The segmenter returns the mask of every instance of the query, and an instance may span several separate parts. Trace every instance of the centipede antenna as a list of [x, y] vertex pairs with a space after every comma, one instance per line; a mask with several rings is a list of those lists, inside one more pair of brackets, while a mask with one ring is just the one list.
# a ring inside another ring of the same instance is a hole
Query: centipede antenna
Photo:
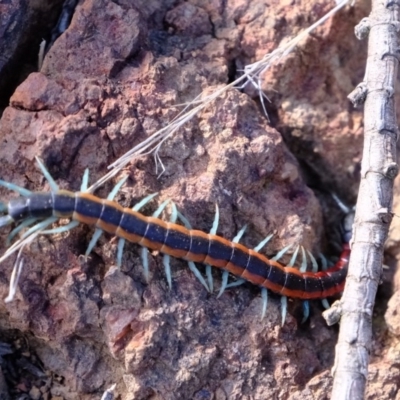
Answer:
[[244, 225], [233, 239], [232, 242], [234, 243], [238, 243], [245, 232], [247, 228], [247, 224], [245, 225]]
[[322, 271], [326, 271], [328, 268], [328, 262], [325, 256], [321, 253], [320, 252], [319, 257], [321, 261], [321, 269]]
[[162, 204], [161, 202], [161, 204], [153, 214], [152, 216], [155, 218], [158, 218], [166, 206], [170, 201], [170, 199], [165, 200]]
[[86, 168], [82, 177], [82, 181], [80, 189], [81, 192], [86, 192], [88, 190], [89, 176], [89, 170], [90, 169]]
[[8, 295], [4, 300], [5, 303], [11, 302], [14, 298], [16, 293], [17, 288], [19, 279], [23, 268], [23, 259], [20, 259], [24, 246], [22, 246], [19, 250], [17, 258], [15, 262], [11, 276], [9, 287], [9, 291]]
[[147, 282], [149, 279], [149, 265], [148, 256], [149, 252], [147, 248], [146, 247], [142, 247], [141, 252], [141, 256], [143, 267], [145, 279]]
[[210, 290], [206, 282], [200, 272], [197, 268], [194, 262], [190, 261], [188, 261], [188, 265], [190, 270], [194, 273], [195, 276], [205, 288], [209, 293], [210, 291]]
[[257, 245], [254, 249], [254, 251], [258, 252], [270, 241], [273, 236], [273, 234], [271, 234], [269, 235]]
[[303, 318], [301, 322], [302, 324], [306, 322], [309, 317], [310, 313], [309, 301], [307, 300], [306, 300], [302, 302], [303, 314]]
[[168, 254], [164, 254], [163, 257], [163, 263], [166, 277], [169, 289], [171, 290], [172, 286], [172, 280], [170, 262], [170, 257]]
[[125, 239], [121, 238], [118, 240], [117, 249], [117, 266], [120, 270], [122, 263], [122, 259], [123, 251], [125, 243]]
[[281, 307], [282, 325], [280, 326], [284, 326], [285, 320], [286, 320], [287, 310], [287, 296], [281, 296]]
[[299, 246], [297, 246], [295, 251], [292, 256], [287, 266], [289, 267], [293, 267], [296, 261], [297, 256], [299, 251]]
[[174, 202], [171, 202], [171, 208], [172, 208], [171, 212], [171, 216], [170, 220], [173, 224], [174, 223], [177, 221], [178, 215], [177, 208]]
[[11, 216], [7, 215], [3, 216], [0, 216], [0, 227], [6, 226], [14, 222], [13, 218]]
[[285, 247], [281, 250], [272, 258], [270, 259], [273, 261], [278, 261], [292, 246], [293, 245], [289, 245]]
[[241, 278], [237, 279], [237, 280], [230, 283], [226, 285], [226, 288], [230, 288], [239, 286], [240, 285], [241, 285], [246, 282], [246, 280]]
[[18, 186], [14, 184], [1, 180], [0, 181], [0, 186], [2, 186], [8, 189], [9, 190], [14, 191], [25, 197], [31, 196], [32, 192], [24, 188]]
[[48, 182], [50, 186], [52, 192], [56, 192], [59, 191], [59, 187], [58, 186], [51, 175], [42, 162], [39, 158], [39, 157], [36, 156], [35, 158], [38, 164], [40, 169], [41, 169], [42, 173]]
[[102, 235], [103, 231], [102, 229], [96, 228], [85, 253], [85, 257], [87, 257], [91, 252], [92, 251], [101, 235]]
[[302, 256], [302, 262], [299, 271], [303, 273], [307, 271], [307, 258], [305, 250], [303, 246], [301, 246]]
[[107, 197], [107, 200], [113, 200], [116, 195], [122, 186], [126, 181], [128, 178], [128, 176], [126, 176], [120, 180], [114, 187]]
[[226, 288], [228, 283], [229, 273], [228, 271], [223, 271], [222, 276], [222, 280], [220, 289], [218, 294], [217, 297], [218, 298], [222, 295]]
[[22, 248], [26, 245], [32, 242], [40, 233], [40, 231], [36, 231], [24, 238], [21, 238], [15, 242], [15, 243], [10, 246], [0, 259], [0, 263], [2, 262], [18, 250]]
[[310, 258], [312, 265], [312, 272], [314, 272], [314, 273], [318, 272], [318, 264], [314, 256], [307, 250], [307, 252]]
[[212, 268], [211, 265], [207, 264], [206, 264], [205, 268], [207, 279], [209, 290], [210, 293], [213, 293], [214, 289], [213, 282], [212, 272]]
[[321, 303], [322, 305], [325, 309], [329, 309], [330, 307], [330, 305], [327, 299], [325, 298], [323, 299], [321, 299]]
[[35, 225], [26, 231], [21, 237], [22, 240], [29, 237], [30, 236], [34, 233], [38, 231], [40, 231], [46, 228], [50, 225], [55, 222], [60, 218], [57, 217], [50, 217]]
[[265, 288], [261, 288], [262, 305], [261, 320], [264, 319], [264, 318], [266, 314], [268, 302], [268, 290]]
[[[30, 217], [32, 218], [29, 218], [24, 221], [11, 231], [7, 238], [6, 243], [7, 246], [9, 246], [13, 238], [23, 229], [27, 227], [32, 224], [38, 220], [38, 218], [34, 217]], [[0, 219], [0, 226], [2, 226], [1, 223], [1, 216]]]
[[188, 230], [192, 229], [192, 227], [190, 223], [186, 217], [178, 211], [178, 217], [179, 219]]
[[151, 200], [156, 196], [158, 195], [158, 192], [151, 194], [145, 197], [131, 209], [134, 211], [138, 211]]
[[217, 231], [219, 222], [219, 208], [217, 203], [215, 209], [215, 214], [213, 223], [212, 227], [210, 231], [210, 235], [211, 234], [215, 235]]
[[44, 230], [40, 233], [45, 235], [54, 234], [63, 233], [75, 228], [76, 227], [81, 223], [77, 221], [72, 221], [67, 224], [53, 229], [48, 230]]

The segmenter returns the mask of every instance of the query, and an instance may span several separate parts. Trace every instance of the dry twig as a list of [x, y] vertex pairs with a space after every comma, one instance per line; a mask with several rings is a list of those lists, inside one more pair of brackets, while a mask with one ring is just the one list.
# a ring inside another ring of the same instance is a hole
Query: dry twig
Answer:
[[334, 378], [332, 400], [363, 400], [368, 372], [369, 353], [372, 335], [372, 316], [375, 297], [382, 272], [383, 249], [392, 217], [393, 181], [398, 172], [396, 157], [397, 124], [396, 119], [394, 94], [397, 74], [399, 51], [398, 33], [399, 25], [399, 0], [373, 0], [370, 17], [362, 20], [356, 28], [356, 35], [360, 40], [369, 34], [368, 57], [364, 80], [348, 97], [356, 105], [364, 103], [364, 146], [361, 173], [361, 179], [356, 211], [349, 271], [343, 296], [341, 300], [335, 303], [331, 309], [326, 311], [324, 316], [329, 324], [341, 321], [338, 343], [336, 347], [336, 358], [333, 370]]

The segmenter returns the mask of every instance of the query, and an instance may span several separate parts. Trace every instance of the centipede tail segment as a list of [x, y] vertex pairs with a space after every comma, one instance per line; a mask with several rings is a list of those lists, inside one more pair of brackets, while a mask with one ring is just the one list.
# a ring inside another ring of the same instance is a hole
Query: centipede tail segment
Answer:
[[[85, 171], [80, 192], [61, 190], [39, 159], [37, 159], [40, 168], [51, 188], [51, 192], [33, 192], [10, 183], [0, 180], [0, 185], [19, 193], [20, 197], [11, 200], [6, 204], [0, 203], [0, 210], [4, 215], [0, 217], [0, 227], [12, 224], [17, 224], [8, 237], [9, 242], [25, 228], [25, 231], [0, 259], [0, 262], [17, 251], [21, 252], [22, 248], [40, 234], [51, 234], [65, 232], [83, 223], [94, 226], [95, 231], [85, 254], [89, 254], [104, 231], [119, 238], [117, 249], [117, 265], [121, 265], [125, 240], [142, 246], [142, 258], [145, 276], [149, 275], [147, 255], [149, 250], [156, 250], [163, 254], [163, 262], [169, 288], [172, 282], [170, 264], [170, 257], [180, 258], [187, 261], [191, 270], [209, 292], [213, 291], [213, 280], [210, 267], [222, 269], [222, 284], [218, 296], [227, 288], [238, 285], [246, 281], [261, 287], [263, 300], [262, 317], [266, 312], [269, 290], [282, 296], [282, 323], [285, 319], [288, 297], [304, 300], [304, 317], [308, 316], [308, 300], [321, 299], [326, 303], [326, 298], [341, 292], [344, 287], [350, 250], [351, 224], [347, 223], [343, 235], [343, 248], [339, 261], [333, 266], [326, 268], [326, 260], [321, 263], [325, 266], [320, 272], [313, 256], [308, 252], [314, 270], [306, 272], [307, 262], [306, 252], [301, 247], [302, 261], [300, 269], [293, 267], [300, 248], [295, 250], [288, 266], [278, 262], [291, 246], [284, 247], [274, 258], [268, 258], [258, 252], [271, 239], [272, 235], [263, 240], [256, 248], [250, 249], [238, 243], [246, 228], [242, 229], [231, 242], [216, 234], [218, 223], [218, 206], [213, 226], [210, 233], [192, 229], [186, 218], [178, 212], [173, 203], [170, 223], [158, 218], [168, 201], [164, 202], [152, 216], [145, 216], [138, 211], [157, 194], [149, 195], [131, 209], [123, 207], [113, 200], [126, 178], [119, 182], [106, 199], [101, 199], [88, 192], [88, 171]], [[51, 229], [47, 228], [61, 218], [71, 218], [70, 223]], [[201, 263], [206, 265], [206, 280], [194, 264]], [[229, 273], [238, 279], [228, 284]], [[178, 218], [185, 226], [176, 224]]]

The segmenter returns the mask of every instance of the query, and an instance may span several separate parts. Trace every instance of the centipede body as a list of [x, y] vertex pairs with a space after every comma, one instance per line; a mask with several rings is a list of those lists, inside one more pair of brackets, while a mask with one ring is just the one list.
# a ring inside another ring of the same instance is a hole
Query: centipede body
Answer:
[[229, 272], [256, 285], [284, 296], [306, 300], [313, 299], [323, 299], [341, 292], [344, 287], [350, 250], [349, 245], [345, 243], [339, 261], [332, 267], [325, 271], [313, 272], [302, 272], [295, 268], [288, 267], [240, 244], [214, 234], [192, 229], [153, 217], [145, 216], [139, 212], [123, 207], [114, 201], [100, 198], [86, 192], [72, 192], [63, 190], [46, 193], [33, 193], [27, 197], [11, 200], [8, 206], [9, 216], [16, 221], [34, 217], [39, 218], [53, 217], [60, 218], [71, 218], [75, 221], [93, 226], [118, 237], [170, 256], [194, 262], [207, 264]]

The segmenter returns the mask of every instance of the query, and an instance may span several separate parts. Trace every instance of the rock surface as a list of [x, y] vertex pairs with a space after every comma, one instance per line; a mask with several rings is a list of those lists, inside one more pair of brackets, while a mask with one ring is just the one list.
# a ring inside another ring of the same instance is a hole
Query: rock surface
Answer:
[[[66, 399], [94, 399], [116, 382], [116, 393], [123, 399], [328, 399], [337, 328], [326, 328], [319, 305], [313, 303], [311, 319], [301, 326], [301, 304], [291, 301], [285, 326], [281, 327], [279, 296], [270, 296], [266, 318], [260, 322], [261, 300], [258, 289], [248, 284], [228, 290], [219, 298], [207, 293], [182, 260], [172, 260], [172, 290], [168, 290], [160, 255], [150, 254], [150, 280], [145, 281], [138, 246], [126, 245], [121, 271], [115, 265], [116, 239], [104, 234], [87, 261], [82, 256], [94, 230], [83, 225], [67, 233], [40, 238], [24, 251], [24, 268], [15, 302], [0, 305], [2, 332], [14, 330], [25, 336], [50, 376], [63, 378], [53, 380], [50, 394]], [[333, 6], [329, 3], [246, 0], [135, 1], [84, 0], [79, 3], [68, 30], [53, 44], [40, 71], [31, 74], [14, 92], [0, 122], [1, 178], [32, 190], [49, 190], [35, 164], [34, 155], [42, 157], [59, 186], [78, 192], [83, 171], [89, 167], [92, 182], [106, 174], [108, 165], [176, 116], [180, 105], [194, 99], [203, 89], [209, 93], [232, 80], [246, 64], [253, 62], [324, 15]], [[248, 86], [243, 93], [233, 88], [166, 141], [158, 154], [166, 170], [160, 178], [153, 157], [142, 157], [124, 172], [130, 177], [116, 198], [123, 206], [130, 206], [149, 193], [161, 192], [143, 211], [150, 215], [164, 199], [172, 199], [194, 227], [208, 231], [212, 225], [216, 202], [220, 208], [219, 234], [231, 239], [244, 224], [250, 224], [243, 242], [251, 248], [271, 232], [276, 235], [265, 251], [269, 255], [289, 244], [300, 244], [317, 254], [324, 246], [324, 228], [339, 225], [327, 191], [334, 190], [350, 203], [356, 196], [361, 147], [362, 115], [345, 101], [347, 95], [362, 78], [366, 46], [353, 38], [354, 25], [369, 12], [367, 6], [357, 3], [354, 8], [342, 11], [265, 76], [264, 87], [272, 101], [268, 108], [273, 127], [268, 124], [257, 101], [257, 93]], [[391, 337], [381, 319], [374, 341], [369, 398], [392, 399], [397, 389], [396, 336], [398, 321], [389, 307]], [[0, 298], [6, 297], [14, 260], [3, 262], [0, 278]], [[323, 201], [322, 209], [316, 197], [306, 184], [303, 175]], [[96, 194], [104, 198], [112, 186], [110, 182]], [[6, 230], [2, 230], [1, 254], [5, 251]], [[12, 197], [9, 192], [0, 190], [2, 200]], [[221, 284], [218, 271], [214, 271], [215, 285]], [[36, 395], [35, 387], [26, 389]]]

